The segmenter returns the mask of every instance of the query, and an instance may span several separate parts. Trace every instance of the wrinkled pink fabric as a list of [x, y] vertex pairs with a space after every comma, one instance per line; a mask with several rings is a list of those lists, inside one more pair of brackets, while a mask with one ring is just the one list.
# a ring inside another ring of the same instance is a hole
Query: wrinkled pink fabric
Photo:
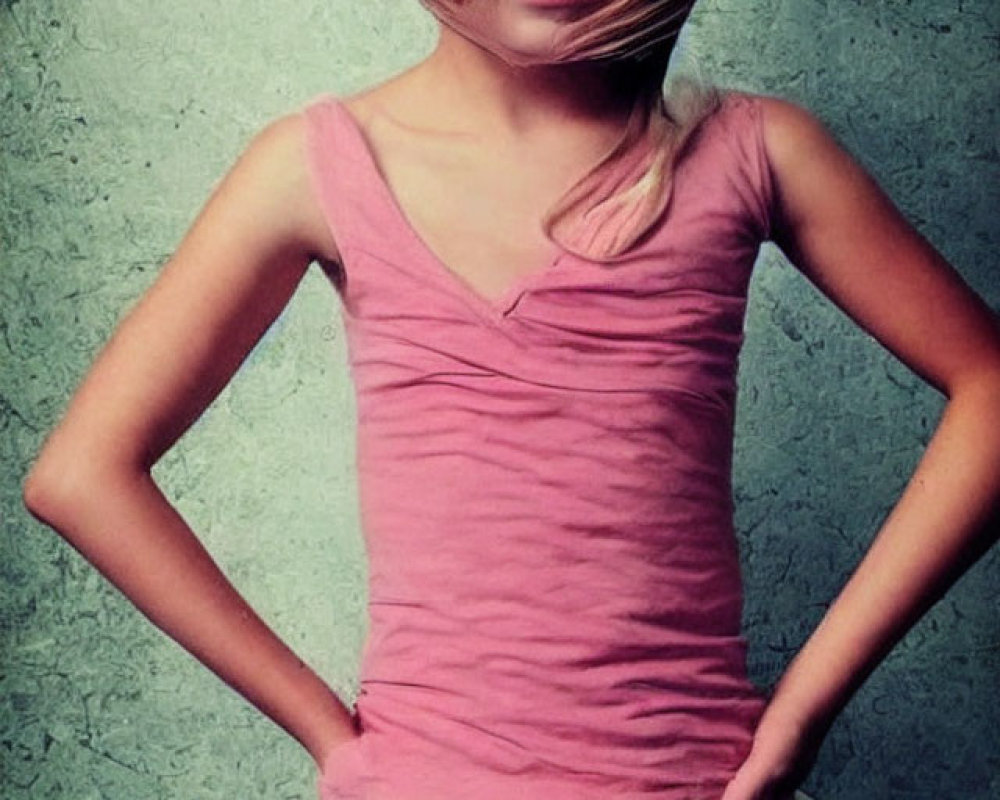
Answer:
[[330, 753], [318, 782], [322, 800], [587, 800], [593, 798], [716, 800], [744, 758], [766, 699], [746, 677], [746, 643], [741, 634], [742, 593], [730, 481], [737, 362], [749, 280], [759, 245], [769, 235], [772, 193], [756, 96], [733, 92], [702, 126], [676, 170], [673, 202], [648, 239], [608, 264], [562, 252], [546, 269], [514, 282], [498, 299], [486, 299], [430, 252], [397, 203], [359, 126], [336, 95], [319, 95], [304, 106], [310, 174], [343, 259], [343, 281], [338, 281], [357, 403], [357, 462], [361, 518], [369, 562], [369, 630], [362, 658], [357, 712], [363, 734]]

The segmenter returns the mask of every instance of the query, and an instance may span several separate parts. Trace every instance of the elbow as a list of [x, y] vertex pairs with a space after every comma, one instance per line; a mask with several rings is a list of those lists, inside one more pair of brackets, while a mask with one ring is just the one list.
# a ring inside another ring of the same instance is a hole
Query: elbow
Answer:
[[21, 488], [22, 503], [26, 510], [34, 517], [40, 521], [44, 521], [44, 509], [47, 503], [46, 494], [36, 470], [32, 469], [23, 480]]
[[72, 497], [83, 494], [79, 487], [82, 471], [71, 459], [44, 452], [24, 478], [21, 489], [23, 506], [34, 518], [52, 526], [62, 515], [60, 509], [64, 509], [73, 503]]
[[34, 518], [58, 530], [62, 529], [66, 521], [78, 511], [83, 503], [90, 502], [108, 487], [119, 483], [117, 477], [136, 471], [94, 455], [84, 447], [61, 441], [57, 430], [42, 450], [35, 462], [22, 481], [21, 492], [23, 506]]
[[78, 452], [79, 448], [72, 444], [71, 437], [67, 437], [64, 425], [58, 425], [47, 437], [34, 463], [22, 481], [21, 491], [23, 505], [30, 514], [40, 521], [49, 523], [57, 497], [71, 481], [70, 474], [78, 471], [69, 469], [76, 462], [82, 460]]

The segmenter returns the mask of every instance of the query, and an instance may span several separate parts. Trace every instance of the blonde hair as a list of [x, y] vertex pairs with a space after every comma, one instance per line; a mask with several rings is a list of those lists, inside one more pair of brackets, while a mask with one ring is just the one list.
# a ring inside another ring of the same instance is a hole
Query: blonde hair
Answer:
[[474, 0], [471, 8], [466, 0], [420, 0], [441, 22], [486, 47], [510, 63], [522, 66], [589, 60], [607, 61], [616, 82], [635, 94], [625, 131], [612, 148], [546, 212], [542, 225], [547, 236], [567, 251], [591, 260], [612, 261], [623, 255], [646, 235], [666, 210], [672, 196], [672, 176], [676, 165], [697, 127], [720, 105], [719, 91], [690, 79], [675, 80], [665, 94], [663, 84], [668, 62], [681, 28], [695, 0], [611, 0], [561, 27], [549, 53], [531, 58], [506, 49], [485, 38], [475, 25], [494, 12], [492, 0]]

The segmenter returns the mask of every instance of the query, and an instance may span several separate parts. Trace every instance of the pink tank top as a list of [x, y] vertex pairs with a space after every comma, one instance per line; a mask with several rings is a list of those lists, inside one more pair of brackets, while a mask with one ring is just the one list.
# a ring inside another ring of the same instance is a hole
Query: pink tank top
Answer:
[[717, 800], [747, 753], [766, 698], [746, 675], [746, 642], [741, 633], [742, 591], [730, 482], [737, 363], [749, 280], [760, 243], [769, 236], [772, 195], [757, 97], [732, 91], [702, 127], [676, 170], [673, 202], [651, 236], [624, 257], [600, 264], [564, 252], [543, 271], [518, 280], [496, 301], [482, 296], [430, 252], [397, 204], [360, 127], [336, 95], [322, 94], [304, 106], [313, 183], [342, 256], [342, 280], [337, 281], [357, 402], [357, 462], [361, 519], [369, 564], [369, 627], [361, 664], [357, 714], [363, 734], [331, 751], [318, 780], [322, 800], [607, 800]]

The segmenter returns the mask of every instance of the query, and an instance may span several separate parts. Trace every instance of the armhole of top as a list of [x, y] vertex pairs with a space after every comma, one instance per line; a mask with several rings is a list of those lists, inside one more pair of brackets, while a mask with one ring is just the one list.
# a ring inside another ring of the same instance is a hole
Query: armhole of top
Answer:
[[304, 122], [306, 166], [312, 188], [337, 249], [339, 259], [336, 265], [338, 274], [338, 290], [342, 290], [347, 277], [347, 254], [351, 247], [341, 206], [343, 200], [339, 187], [336, 170], [336, 155], [337, 133], [334, 124], [332, 104], [334, 97], [327, 92], [315, 97], [301, 107]]
[[719, 109], [714, 112], [732, 162], [729, 168], [736, 171], [749, 223], [753, 226], [755, 236], [762, 243], [771, 239], [773, 233], [774, 213], [774, 188], [764, 140], [762, 96], [736, 89], [723, 88]]
[[774, 207], [775, 191], [772, 172], [766, 148], [763, 101], [760, 95], [748, 95], [747, 99], [751, 120], [753, 156], [755, 164], [755, 173], [756, 185], [759, 189], [759, 198], [763, 241], [771, 240], [774, 233], [775, 211]]

